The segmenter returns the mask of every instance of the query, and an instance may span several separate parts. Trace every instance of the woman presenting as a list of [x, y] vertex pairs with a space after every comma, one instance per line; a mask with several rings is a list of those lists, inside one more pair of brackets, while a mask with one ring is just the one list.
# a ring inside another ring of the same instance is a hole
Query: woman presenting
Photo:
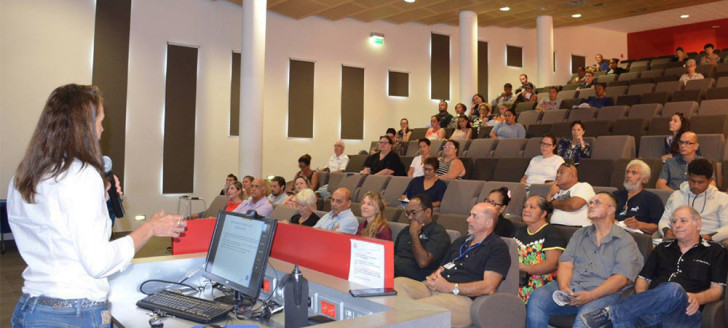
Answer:
[[110, 241], [111, 225], [106, 204], [108, 184], [104, 177], [99, 141], [103, 129], [104, 109], [100, 92], [96, 87], [70, 84], [57, 88], [49, 96], [26, 152], [8, 188], [8, 217], [20, 254], [28, 266], [23, 273], [24, 283], [21, 296], [14, 311], [12, 322], [13, 327], [29, 327], [37, 325], [72, 326], [86, 327], [91, 326], [106, 327], [111, 323], [106, 299], [109, 292], [107, 277], [126, 268], [136, 252], [152, 237], [178, 237], [186, 225], [179, 215], [166, 215], [162, 212], [156, 213], [137, 229], [125, 237]]

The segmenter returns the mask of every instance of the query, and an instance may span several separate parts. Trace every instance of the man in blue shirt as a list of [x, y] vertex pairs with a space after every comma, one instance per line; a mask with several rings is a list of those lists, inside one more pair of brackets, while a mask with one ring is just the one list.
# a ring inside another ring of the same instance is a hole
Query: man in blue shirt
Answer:
[[358, 228], [358, 221], [350, 209], [351, 203], [351, 192], [346, 188], [339, 188], [331, 195], [331, 211], [321, 218], [314, 227], [315, 228], [340, 232], [350, 234], [355, 234]]
[[606, 96], [606, 85], [602, 83], [597, 83], [599, 84], [595, 84], [595, 88], [596, 96], [592, 96], [588, 98], [587, 102], [590, 107], [601, 108], [608, 106], [613, 106], [614, 104], [612, 98]]

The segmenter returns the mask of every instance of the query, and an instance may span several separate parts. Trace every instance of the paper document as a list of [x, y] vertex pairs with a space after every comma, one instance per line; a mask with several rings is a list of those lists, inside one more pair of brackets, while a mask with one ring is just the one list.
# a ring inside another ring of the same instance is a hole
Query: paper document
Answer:
[[634, 229], [627, 227], [624, 221], [617, 221], [617, 223], [616, 224], [623, 229], [630, 232], [637, 233], [643, 233], [642, 231], [638, 229]]
[[384, 245], [365, 241], [352, 239], [351, 242], [351, 253], [350, 262], [349, 281], [363, 285], [370, 288], [384, 288]]

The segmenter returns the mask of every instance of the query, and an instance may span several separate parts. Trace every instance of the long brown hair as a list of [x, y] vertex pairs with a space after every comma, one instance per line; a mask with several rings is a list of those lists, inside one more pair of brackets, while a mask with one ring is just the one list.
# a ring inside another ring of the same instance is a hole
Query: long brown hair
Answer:
[[372, 200], [375, 204], [378, 210], [378, 214], [366, 228], [361, 231], [361, 235], [374, 238], [377, 236], [375, 235], [388, 227], [387, 221], [384, 217], [384, 212], [386, 205], [381, 195], [378, 193], [370, 191], [364, 197]]
[[35, 203], [36, 186], [41, 179], [57, 178], [69, 169], [75, 159], [79, 161], [85, 166], [90, 165], [103, 177], [103, 167], [100, 148], [96, 131], [96, 119], [99, 108], [103, 102], [100, 90], [94, 86], [69, 84], [57, 88], [51, 93], [40, 116], [39, 120], [23, 159], [16, 170], [14, 182], [16, 188], [21, 194], [24, 200], [29, 203]]

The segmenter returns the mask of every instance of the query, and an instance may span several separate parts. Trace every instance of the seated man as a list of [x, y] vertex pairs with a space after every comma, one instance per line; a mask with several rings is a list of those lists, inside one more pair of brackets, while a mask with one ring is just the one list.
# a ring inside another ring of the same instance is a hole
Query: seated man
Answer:
[[593, 73], [594, 72], [586, 72], [583, 79], [583, 82], [578, 85], [576, 90], [588, 89], [589, 88], [594, 88], [595, 83], [595, 79]]
[[422, 302], [442, 307], [451, 311], [451, 321], [452, 327], [466, 327], [471, 325], [470, 308], [474, 298], [483, 295], [490, 295], [495, 293], [500, 283], [506, 276], [509, 270], [511, 260], [507, 244], [499, 237], [492, 233], [497, 221], [498, 213], [494, 206], [488, 203], [478, 203], [472, 209], [470, 215], [467, 219], [468, 225], [468, 235], [461, 237], [454, 241], [445, 255], [439, 268], [422, 282], [402, 277], [395, 278], [394, 287], [401, 295], [407, 296]]
[[699, 233], [701, 229], [701, 218], [699, 212], [684, 204], [676, 210], [670, 220], [670, 225], [675, 231], [676, 239], [660, 243], [651, 253], [635, 284], [635, 294], [617, 303], [595, 311], [581, 315], [581, 320], [589, 327], [607, 327], [610, 323], [615, 327], [659, 327], [664, 322], [676, 327], [701, 327], [701, 306], [721, 299], [724, 292], [726, 275], [728, 271], [728, 254], [725, 248], [711, 241], [702, 240]]
[[[588, 217], [594, 222], [591, 226], [581, 228], [573, 234], [560, 258], [557, 273], [557, 280], [533, 291], [527, 305], [527, 327], [547, 327], [550, 315], [567, 315], [588, 313], [617, 303], [623, 290], [633, 282], [642, 267], [643, 258], [633, 237], [627, 232], [615, 225], [616, 200], [610, 193], [599, 193], [589, 201]], [[563, 305], [557, 304], [554, 300], [554, 294], [557, 290], [562, 295]], [[580, 320], [575, 320], [573, 327], [585, 327]]]
[[602, 108], [606, 106], [613, 106], [614, 104], [612, 98], [606, 96], [606, 85], [602, 83], [596, 83], [595, 88], [596, 96], [589, 97], [586, 103], [590, 106], [588, 107]]
[[330, 172], [344, 172], [349, 162], [349, 158], [348, 155], [344, 154], [345, 147], [344, 142], [340, 140], [334, 143], [334, 153], [329, 159], [327, 163], [326, 169]]
[[664, 210], [664, 207], [660, 198], [656, 195], [648, 191], [644, 190], [643, 185], [649, 181], [651, 174], [650, 168], [644, 161], [636, 159], [629, 162], [626, 168], [624, 182], [625, 189], [613, 192], [614, 197], [617, 199], [617, 212], [616, 219], [623, 222], [629, 229], [636, 229], [648, 234], [651, 234], [657, 231], [657, 225]]
[[612, 58], [609, 62], [609, 71], [606, 72], [607, 75], [615, 74], [618, 75], [627, 72], [627, 70], [618, 66], [619, 64], [619, 59], [615, 58]]
[[440, 126], [443, 127], [447, 127], [450, 123], [453, 118], [453, 115], [448, 112], [448, 105], [446, 101], [442, 99], [439, 103], [438, 108], [438, 113], [436, 114], [440, 119]]
[[423, 194], [419, 194], [412, 197], [407, 205], [406, 214], [411, 225], [401, 230], [395, 240], [394, 249], [394, 261], [395, 277], [405, 277], [419, 281], [425, 280], [426, 276], [435, 271], [439, 266], [443, 256], [450, 246], [450, 238], [443, 226], [432, 220], [433, 205], [429, 197]]
[[559, 109], [561, 103], [561, 99], [558, 99], [558, 88], [553, 86], [549, 88], [549, 93], [548, 97], [544, 97], [536, 106], [536, 110], [540, 111], [544, 111], [553, 110]]
[[225, 184], [223, 189], [221, 190], [220, 195], [226, 195], [228, 188], [233, 182], [238, 181], [237, 177], [234, 174], [230, 173], [231, 174], [227, 175]]
[[254, 178], [250, 184], [250, 197], [242, 202], [239, 206], [234, 209], [234, 212], [241, 213], [245, 213], [253, 209], [258, 215], [265, 217], [269, 217], [273, 210], [272, 206], [266, 196], [267, 190], [266, 185], [264, 180], [259, 178]]
[[[525, 86], [529, 83], [528, 78], [529, 77], [525, 74], [521, 74], [519, 77], [519, 81], [521, 82], [521, 86], [515, 90], [515, 93], [518, 94], [523, 92], [525, 88]], [[534, 91], [536, 88], [532, 83], [531, 86]]]
[[346, 188], [337, 188], [331, 196], [331, 211], [325, 215], [318, 221], [314, 227], [315, 228], [340, 232], [350, 234], [355, 234], [359, 225], [358, 221], [350, 209], [351, 203], [351, 192]]
[[[679, 188], [681, 184], [687, 180], [687, 166], [694, 160], [702, 157], [696, 153], [699, 148], [698, 137], [693, 131], [684, 131], [678, 142], [679, 146], [679, 154], [667, 159], [662, 169], [656, 184], [656, 188], [673, 191]], [[716, 183], [710, 182], [714, 185]]]
[[664, 212], [659, 222], [659, 228], [666, 239], [674, 239], [675, 235], [669, 225], [675, 209], [682, 205], [690, 205], [701, 213], [702, 220], [701, 229], [702, 239], [711, 240], [721, 243], [728, 244], [728, 194], [722, 192], [712, 185], [713, 167], [709, 160], [703, 159], [695, 159], [688, 166], [688, 181], [681, 184], [679, 189], [671, 194], [666, 203]]
[[512, 92], [512, 86], [509, 82], [504, 85], [504, 92], [501, 94], [491, 102], [492, 107], [495, 108], [499, 105], [503, 103], [512, 103], [514, 99], [514, 95]]
[[268, 197], [269, 201], [272, 205], [280, 205], [286, 200], [287, 196], [285, 190], [286, 186], [286, 182], [284, 178], [279, 176], [276, 176], [271, 179], [271, 193]]
[[595, 194], [591, 185], [587, 183], [578, 182], [577, 168], [569, 162], [561, 164], [557, 171], [556, 181], [547, 194], [546, 199], [551, 202], [554, 209], [550, 223], [575, 226], [588, 226], [592, 224], [587, 217], [587, 200], [591, 199]]

